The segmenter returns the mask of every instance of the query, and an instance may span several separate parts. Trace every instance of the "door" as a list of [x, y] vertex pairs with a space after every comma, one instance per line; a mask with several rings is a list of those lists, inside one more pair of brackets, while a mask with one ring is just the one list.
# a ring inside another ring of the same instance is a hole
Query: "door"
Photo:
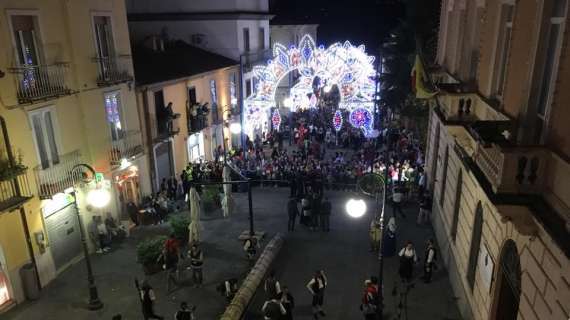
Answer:
[[46, 108], [37, 111], [31, 112], [30, 117], [37, 152], [42, 168], [46, 169], [54, 165], [56, 165], [60, 163], [57, 139], [56, 137], [55, 114], [51, 108]]
[[174, 175], [173, 168], [173, 163], [171, 149], [171, 145], [170, 140], [157, 146], [155, 150], [155, 160], [157, 176], [157, 185], [159, 188], [163, 179], [168, 179]]
[[2, 248], [0, 246], [0, 308], [5, 305], [9, 303], [11, 300], [9, 285], [7, 273], [6, 262], [5, 258], [3, 254]]
[[81, 254], [81, 243], [79, 226], [75, 208], [73, 204], [71, 204], [45, 218], [45, 223], [52, 255], [57, 272], [59, 271], [75, 258]]
[[494, 304], [491, 319], [496, 320], [516, 320], [518, 315], [521, 290], [521, 269], [520, 260], [516, 244], [513, 240], [510, 239], [505, 242], [501, 251], [499, 269], [497, 273], [497, 282], [494, 297]]
[[106, 16], [94, 16], [93, 19], [95, 36], [97, 55], [101, 75], [104, 80], [108, 80], [111, 78], [113, 71], [117, 70], [114, 59], [114, 45], [112, 33], [110, 17]]

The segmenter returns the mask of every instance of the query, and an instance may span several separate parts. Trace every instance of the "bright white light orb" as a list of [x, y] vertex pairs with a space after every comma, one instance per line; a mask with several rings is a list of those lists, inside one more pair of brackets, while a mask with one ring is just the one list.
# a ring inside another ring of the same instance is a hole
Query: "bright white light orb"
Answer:
[[106, 206], [110, 201], [111, 200], [111, 196], [109, 191], [104, 189], [95, 189], [90, 191], [89, 191], [86, 198], [88, 203], [94, 207], [98, 208], [102, 208]]
[[231, 103], [232, 105], [236, 105], [237, 103], [237, 98], [231, 98], [230, 104]]
[[329, 93], [332, 88], [330, 85], [326, 85], [323, 89], [325, 93]]
[[233, 134], [239, 134], [241, 132], [242, 128], [240, 123], [231, 123], [230, 126], [230, 132]]
[[367, 208], [366, 209], [366, 204], [364, 200], [360, 199], [358, 200], [354, 199], [350, 199], [346, 204], [346, 210], [349, 216], [353, 218], [358, 218], [362, 217], [365, 213]]
[[283, 105], [288, 108], [291, 108], [293, 105], [293, 100], [289, 97], [288, 97], [283, 100]]

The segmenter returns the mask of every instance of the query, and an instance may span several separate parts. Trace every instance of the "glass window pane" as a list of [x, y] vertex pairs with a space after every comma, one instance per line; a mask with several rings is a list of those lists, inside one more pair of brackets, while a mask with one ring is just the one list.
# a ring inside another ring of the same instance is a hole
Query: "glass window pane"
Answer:
[[51, 159], [52, 160], [52, 164], [57, 164], [60, 162], [59, 159], [59, 154], [56, 142], [53, 121], [51, 114], [51, 112], [46, 112], [45, 115], [45, 125], [46, 135], [48, 140]]
[[560, 25], [556, 24], [552, 24], [550, 32], [545, 59], [544, 67], [544, 71], [541, 83], [541, 89], [539, 93], [538, 106], [537, 114], [544, 116], [546, 112], [549, 94], [550, 90], [550, 86], [552, 82], [554, 62], [556, 58], [556, 54], [558, 45], [558, 41], [560, 29]]
[[105, 95], [105, 109], [107, 117], [108, 122], [111, 130], [111, 137], [113, 141], [120, 139], [124, 133], [124, 129], [122, 124], [121, 117], [120, 97], [119, 93], [114, 93]]
[[32, 121], [36, 142], [41, 164], [44, 169], [50, 167], [47, 149], [44, 139], [43, 128], [42, 123], [41, 114], [36, 114], [32, 116]]
[[566, 14], [566, 0], [554, 0], [553, 8], [552, 13], [552, 17], [564, 17]]

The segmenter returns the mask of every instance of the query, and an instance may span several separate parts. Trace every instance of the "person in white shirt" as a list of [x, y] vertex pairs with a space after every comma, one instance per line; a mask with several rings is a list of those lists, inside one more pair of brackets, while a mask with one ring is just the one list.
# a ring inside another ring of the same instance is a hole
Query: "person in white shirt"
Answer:
[[432, 273], [435, 266], [435, 262], [437, 259], [437, 252], [435, 248], [433, 239], [429, 239], [427, 242], [427, 246], [425, 251], [424, 266], [424, 272], [423, 279], [425, 283], [427, 283], [431, 282]]
[[399, 273], [402, 280], [408, 282], [412, 280], [413, 274], [413, 268], [415, 263], [417, 263], [417, 256], [415, 250], [411, 241], [407, 241], [405, 247], [400, 250], [399, 254], [400, 258], [400, 262]]
[[328, 284], [324, 271], [318, 270], [311, 279], [308, 283], [306, 287], [307, 287], [312, 296], [312, 305], [313, 315], [314, 319], [318, 319], [320, 315], [324, 317], [326, 315], [322, 308], [324, 301], [324, 296], [325, 290]]
[[398, 212], [405, 220], [405, 215], [403, 212], [401, 207], [403, 198], [403, 194], [401, 189], [400, 186], [396, 185], [393, 191], [392, 197], [393, 215], [394, 216], [396, 216], [396, 212]]

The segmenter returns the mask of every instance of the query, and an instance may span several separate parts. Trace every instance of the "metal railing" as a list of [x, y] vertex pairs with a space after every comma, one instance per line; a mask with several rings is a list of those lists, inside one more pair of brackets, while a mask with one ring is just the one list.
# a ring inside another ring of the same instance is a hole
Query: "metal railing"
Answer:
[[93, 58], [93, 62], [97, 63], [98, 67], [98, 71], [97, 82], [98, 86], [106, 86], [129, 81], [134, 80], [130, 70], [130, 55], [119, 55], [121, 56], [105, 57], [99, 57]]
[[72, 168], [76, 165], [82, 163], [82, 157], [79, 150], [76, 150], [60, 156], [57, 163], [50, 162], [48, 166], [44, 168], [41, 164], [33, 168], [38, 190], [38, 196], [42, 199], [50, 198], [55, 194], [64, 192], [67, 188], [71, 187], [77, 183], [81, 177], [72, 173]]
[[69, 67], [69, 63], [58, 63], [50, 65], [24, 65], [13, 67], [8, 70], [15, 75], [16, 81], [16, 86], [18, 101], [20, 104], [27, 103], [31, 103], [38, 100], [43, 100], [71, 94], [73, 93], [66, 81], [66, 74]]
[[187, 116], [187, 125], [188, 133], [190, 134], [198, 132], [208, 127], [208, 115], [199, 115], [195, 116]]
[[273, 54], [271, 49], [264, 49], [266, 50], [252, 51], [248, 52], [241, 55], [240, 58], [244, 73], [250, 72], [253, 68], [253, 67], [257, 65], [261, 65], [267, 62], [267, 60], [273, 58]]
[[493, 145], [489, 147], [485, 147], [479, 143], [475, 157], [475, 162], [492, 185], [496, 191], [501, 182], [502, 171], [504, 162], [504, 156], [501, 151], [497, 146]]
[[27, 177], [27, 170], [23, 170], [8, 179], [0, 180], [0, 211], [5, 211], [19, 206], [27, 201], [32, 198], [32, 194], [30, 188]]
[[171, 137], [179, 133], [180, 131], [179, 121], [180, 115], [179, 113], [175, 113], [169, 117], [167, 116], [163, 118], [157, 118], [157, 138], [160, 139]]
[[109, 154], [111, 165], [120, 165], [122, 159], [128, 159], [134, 157], [143, 152], [142, 137], [140, 131], [133, 130], [131, 131], [127, 131], [121, 135], [120, 139], [111, 141], [111, 149], [109, 150]]

